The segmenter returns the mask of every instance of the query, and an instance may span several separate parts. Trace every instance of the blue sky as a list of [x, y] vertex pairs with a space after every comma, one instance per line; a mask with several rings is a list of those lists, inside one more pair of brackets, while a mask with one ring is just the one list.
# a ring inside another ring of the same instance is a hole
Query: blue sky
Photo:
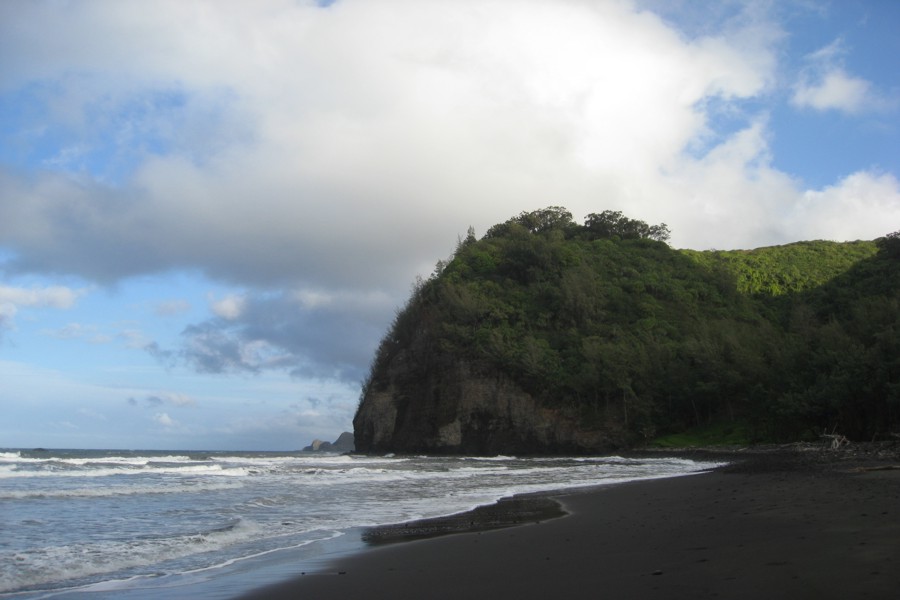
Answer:
[[6, 0], [0, 11], [0, 447], [68, 447], [290, 450], [350, 429], [361, 382], [378, 341], [418, 275], [427, 276], [471, 225], [477, 234], [521, 211], [563, 204], [577, 217], [609, 208], [671, 229], [677, 248], [748, 248], [807, 239], [873, 239], [900, 228], [900, 3], [890, 0], [703, 2], [688, 0], [428, 0], [92, 1]]

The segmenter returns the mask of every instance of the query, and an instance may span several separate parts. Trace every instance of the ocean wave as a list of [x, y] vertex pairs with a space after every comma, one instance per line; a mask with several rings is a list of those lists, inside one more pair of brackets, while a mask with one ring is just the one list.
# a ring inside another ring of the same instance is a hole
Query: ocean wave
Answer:
[[97, 498], [123, 496], [195, 493], [233, 489], [244, 487], [244, 482], [203, 482], [190, 485], [178, 485], [162, 486], [157, 484], [148, 486], [123, 485], [111, 486], [97, 486], [67, 489], [37, 489], [0, 491], [0, 500], [48, 499], [53, 498]]
[[520, 460], [518, 457], [501, 455], [497, 455], [492, 457], [462, 457], [462, 460], [477, 461], [484, 461], [488, 462], [499, 461], [511, 461]]
[[16, 452], [0, 452], [0, 462], [12, 462], [24, 464], [39, 464], [54, 463], [78, 466], [112, 464], [135, 465], [144, 465], [155, 462], [164, 463], [174, 463], [197, 462], [197, 459], [181, 455], [131, 456], [110, 455], [106, 456], [72, 457], [55, 456], [51, 455], [38, 457], [30, 456], [22, 456], [21, 450]]
[[214, 551], [252, 539], [259, 535], [260, 529], [255, 523], [241, 520], [210, 531], [153, 539], [141, 539], [118, 542], [101, 542], [34, 548], [14, 554], [10, 560], [0, 563], [0, 592], [8, 592], [16, 590], [38, 589], [49, 584], [120, 572], [129, 569]]
[[74, 469], [71, 465], [50, 463], [36, 467], [32, 465], [0, 465], [0, 479], [6, 478], [77, 477], [99, 477], [122, 476], [155, 474], [166, 475], [198, 475], [236, 477], [244, 477], [255, 474], [254, 469], [236, 466], [232, 467], [215, 464], [186, 464], [182, 465], [166, 464], [83, 466]]
[[[50, 592], [72, 591], [93, 592], [124, 590], [138, 586], [143, 581], [183, 577], [224, 568], [243, 561], [334, 539], [343, 535], [343, 531], [316, 529], [300, 533], [294, 532], [275, 535], [259, 524], [245, 519], [238, 519], [208, 531], [167, 537], [146, 537], [126, 542], [107, 542], [38, 548], [13, 555], [11, 561], [0, 561], [0, 594], [43, 590]], [[194, 567], [180, 559], [203, 555], [215, 556], [218, 551], [236, 546], [241, 547], [242, 551], [235, 554], [194, 561]], [[171, 561], [177, 561], [171, 569], [158, 569], [150, 573], [134, 573], [135, 569], [144, 570], [147, 565], [163, 565]], [[266, 545], [262, 550], [243, 545], [261, 538], [284, 541]], [[113, 576], [99, 581], [88, 581], [105, 576]]]
[[[639, 460], [620, 457], [587, 457], [547, 459], [504, 457], [424, 457], [272, 456], [213, 454], [183, 456], [177, 452], [143, 456], [111, 453], [109, 457], [91, 456], [94, 463], [60, 465], [61, 458], [86, 459], [86, 455], [49, 458], [34, 463], [5, 451], [0, 462], [0, 477], [14, 477], [3, 482], [0, 498], [11, 524], [6, 550], [0, 551], [0, 590], [48, 589], [108, 590], [120, 586], [157, 587], [160, 577], [171, 583], [186, 572], [218, 568], [251, 555], [301, 545], [349, 529], [459, 513], [519, 493], [567, 489], [683, 474], [713, 467], [713, 464], [667, 458]], [[112, 456], [133, 461], [148, 459], [146, 464], [100, 463]], [[40, 498], [57, 498], [53, 501], [31, 501]]]
[[275, 553], [298, 549], [311, 544], [326, 542], [345, 535], [342, 531], [323, 532], [324, 536], [304, 540], [290, 545], [274, 547], [248, 554], [229, 558], [209, 565], [180, 572], [166, 573], [155, 573], [147, 575], [139, 575], [118, 579], [112, 579], [75, 587], [67, 588], [58, 591], [85, 593], [101, 593], [118, 592], [125, 593], [130, 589], [151, 586], [156, 589], [170, 588], [179, 585], [179, 581], [200, 574], [225, 569], [233, 565], [249, 560], [257, 559]]

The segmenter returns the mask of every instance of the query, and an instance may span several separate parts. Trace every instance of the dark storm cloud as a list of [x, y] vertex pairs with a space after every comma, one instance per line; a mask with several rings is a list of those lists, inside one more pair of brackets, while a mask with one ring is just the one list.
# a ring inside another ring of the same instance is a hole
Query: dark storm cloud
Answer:
[[325, 297], [292, 292], [242, 297], [241, 302], [227, 311], [227, 315], [188, 326], [182, 333], [182, 345], [176, 349], [162, 349], [156, 344], [149, 344], [145, 349], [159, 360], [181, 362], [200, 372], [209, 373], [257, 373], [268, 370], [284, 370], [295, 376], [342, 380], [356, 384], [363, 378], [374, 350], [395, 308], [386, 297], [350, 295]]

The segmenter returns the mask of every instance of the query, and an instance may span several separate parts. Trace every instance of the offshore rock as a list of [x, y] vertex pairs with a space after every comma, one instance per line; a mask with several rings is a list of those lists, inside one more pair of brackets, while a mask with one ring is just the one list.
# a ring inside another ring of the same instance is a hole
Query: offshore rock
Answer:
[[353, 433], [349, 432], [343, 432], [332, 444], [333, 450], [340, 452], [353, 452], [355, 449], [355, 442]]
[[342, 453], [353, 452], [355, 448], [354, 437], [352, 433], [348, 432], [343, 432], [335, 442], [329, 442], [316, 439], [309, 445], [302, 449], [306, 452], [327, 452]]

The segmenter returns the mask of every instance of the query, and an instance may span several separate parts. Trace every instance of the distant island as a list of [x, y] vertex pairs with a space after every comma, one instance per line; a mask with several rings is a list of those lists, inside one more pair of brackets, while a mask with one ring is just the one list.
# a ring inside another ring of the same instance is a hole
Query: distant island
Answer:
[[364, 385], [353, 426], [357, 452], [516, 454], [594, 453], [640, 444], [689, 431], [708, 431], [743, 442], [810, 439], [831, 431], [856, 440], [884, 439], [900, 430], [900, 231], [875, 240], [849, 242], [809, 241], [751, 250], [701, 251], [671, 249], [667, 225], [649, 225], [612, 210], [589, 215], [580, 226], [565, 208], [553, 207], [521, 214], [489, 229], [480, 240], [471, 229], [448, 261], [440, 261], [431, 277], [420, 281], [381, 342]]
[[303, 452], [341, 453], [349, 453], [355, 451], [354, 436], [352, 432], [342, 432], [338, 438], [333, 442], [324, 441], [317, 439], [313, 440], [311, 444], [303, 448]]

